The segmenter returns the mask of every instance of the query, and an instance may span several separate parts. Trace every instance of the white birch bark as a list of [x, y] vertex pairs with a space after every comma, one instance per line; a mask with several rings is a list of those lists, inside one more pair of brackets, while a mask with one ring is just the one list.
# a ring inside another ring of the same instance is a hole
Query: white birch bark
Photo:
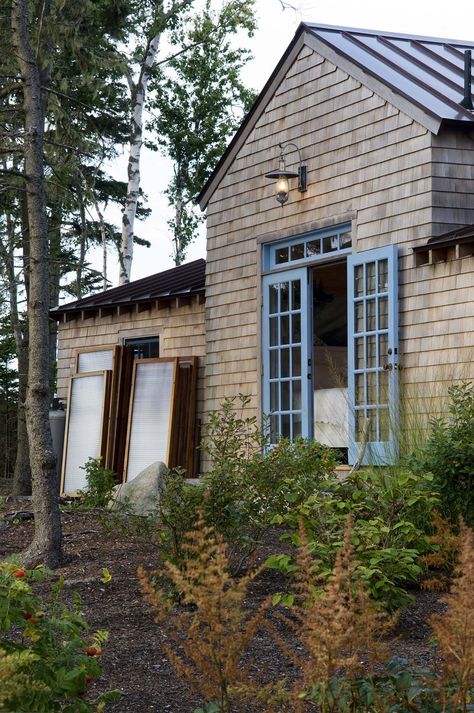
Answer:
[[129, 85], [131, 93], [132, 110], [128, 167], [128, 181], [127, 192], [124, 210], [122, 216], [122, 227], [120, 257], [120, 273], [119, 284], [125, 284], [130, 282], [133, 257], [133, 248], [134, 226], [140, 187], [140, 160], [143, 141], [143, 119], [147, 89], [152, 70], [159, 48], [161, 36], [160, 31], [149, 42], [144, 60], [140, 68], [139, 78], [135, 84], [129, 76]]

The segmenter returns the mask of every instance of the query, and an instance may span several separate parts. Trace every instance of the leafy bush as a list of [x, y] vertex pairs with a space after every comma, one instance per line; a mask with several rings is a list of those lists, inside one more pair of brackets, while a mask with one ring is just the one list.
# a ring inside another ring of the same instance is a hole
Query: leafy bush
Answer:
[[320, 444], [300, 437], [294, 441], [283, 440], [274, 448], [265, 450], [266, 440], [263, 430], [259, 428], [255, 417], [244, 417], [243, 410], [250, 399], [242, 396], [226, 399], [218, 412], [211, 413], [201, 446], [211, 462], [210, 472], [203, 477], [201, 487], [190, 486], [176, 473], [165, 476], [160, 501], [160, 515], [162, 527], [162, 544], [167, 555], [176, 563], [183, 560], [182, 546], [184, 535], [194, 524], [198, 507], [202, 507], [206, 523], [214, 528], [227, 543], [231, 569], [234, 574], [240, 571], [268, 528], [273, 524], [274, 516], [295, 506], [315, 491], [317, 485], [334, 470], [336, 461], [333, 452]]
[[[422, 569], [418, 558], [429, 549], [427, 530], [431, 521], [431, 512], [437, 501], [433, 490], [430, 476], [418, 476], [407, 471], [380, 469], [360, 472], [341, 481], [334, 477], [322, 482], [315, 493], [287, 513], [276, 517], [275, 521], [290, 529], [290, 533], [283, 536], [299, 546], [301, 540], [299, 528], [302, 521], [308, 541], [308, 547], [315, 561], [315, 576], [325, 580], [333, 570], [337, 551], [341, 548], [347, 517], [352, 519], [352, 541], [355, 563], [355, 577], [363, 582], [366, 589], [374, 599], [383, 601], [389, 609], [408, 603], [411, 598], [406, 589], [417, 581]], [[294, 558], [286, 554], [269, 557], [267, 564], [291, 576], [295, 569]]]
[[24, 569], [13, 562], [0, 562], [0, 691], [0, 710], [15, 712], [20, 711], [36, 713], [59, 711], [70, 713], [89, 713], [103, 710], [107, 701], [118, 700], [118, 692], [109, 692], [90, 702], [85, 697], [89, 683], [101, 674], [99, 658], [108, 633], [99, 631], [90, 636], [87, 625], [80, 612], [79, 600], [71, 609], [61, 602], [62, 580], [53, 587], [51, 600], [47, 606], [32, 592], [32, 583], [44, 580], [49, 574], [41, 568], [30, 571]]
[[434, 484], [440, 495], [439, 511], [453, 522], [457, 522], [461, 515], [469, 525], [474, 525], [474, 384], [467, 382], [460, 385], [454, 385], [447, 389], [450, 397], [449, 418], [431, 419], [431, 432], [426, 443], [410, 461], [410, 465], [417, 473], [429, 471], [434, 474]]
[[86, 472], [87, 489], [80, 492], [80, 496], [79, 507], [86, 509], [91, 509], [105, 507], [111, 498], [113, 489], [117, 483], [115, 475], [113, 471], [105, 468], [101, 465], [101, 458], [89, 458], [86, 464], [82, 467]]

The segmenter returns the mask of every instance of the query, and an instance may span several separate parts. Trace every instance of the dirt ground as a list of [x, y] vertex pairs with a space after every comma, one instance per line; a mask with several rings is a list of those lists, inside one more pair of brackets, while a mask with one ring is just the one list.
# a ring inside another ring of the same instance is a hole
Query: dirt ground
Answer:
[[[121, 701], [106, 709], [119, 713], [165, 712], [178, 713], [193, 713], [194, 709], [203, 703], [178, 677], [163, 651], [161, 634], [139, 589], [136, 573], [139, 564], [152, 571], [160, 565], [159, 549], [149, 540], [123, 533], [116, 527], [109, 533], [104, 530], [97, 513], [70, 511], [63, 513], [65, 561], [57, 573], [65, 578], [67, 591], [80, 593], [85, 617], [92, 629], [107, 629], [111, 638], [104, 648], [102, 678], [94, 684], [97, 690], [119, 688], [122, 692]], [[402, 613], [391, 646], [394, 654], [408, 657], [416, 664], [423, 666], [434, 664], [427, 617], [443, 608], [437, 595], [427, 592], [414, 592], [417, 601]], [[27, 546], [33, 531], [33, 520], [10, 521], [15, 512], [29, 510], [29, 500], [7, 499], [0, 511], [0, 560]], [[296, 676], [292, 666], [279, 651], [272, 639], [264, 633], [259, 633], [245, 662], [265, 681], [286, 677], [291, 680]], [[253, 583], [248, 599], [248, 606], [255, 609], [268, 595], [286, 588], [287, 582], [278, 572], [267, 570]], [[259, 551], [258, 556], [261, 561], [281, 546], [275, 541], [269, 541]], [[104, 566], [112, 573], [112, 580], [105, 585], [101, 581]], [[291, 644], [291, 633], [281, 632]]]

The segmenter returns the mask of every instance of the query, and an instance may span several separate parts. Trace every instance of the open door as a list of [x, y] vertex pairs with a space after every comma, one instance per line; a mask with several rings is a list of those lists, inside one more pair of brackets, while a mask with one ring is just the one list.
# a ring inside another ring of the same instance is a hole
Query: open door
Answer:
[[365, 441], [365, 447], [362, 464], [392, 464], [398, 455], [398, 271], [396, 246], [388, 246], [348, 256], [348, 377], [349, 399], [349, 463], [354, 463], [361, 453]]
[[311, 380], [310, 357], [310, 335], [308, 271], [305, 267], [299, 269], [270, 274], [263, 278], [263, 316], [262, 323], [263, 371], [263, 413], [270, 417], [270, 444], [277, 443], [280, 438], [294, 439], [298, 436], [310, 437], [312, 433]]

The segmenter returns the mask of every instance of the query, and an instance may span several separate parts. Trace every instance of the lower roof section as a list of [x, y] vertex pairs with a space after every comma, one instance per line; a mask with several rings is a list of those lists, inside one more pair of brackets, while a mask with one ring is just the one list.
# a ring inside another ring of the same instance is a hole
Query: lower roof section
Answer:
[[146, 304], [157, 301], [164, 302], [188, 296], [205, 294], [205, 259], [199, 259], [194, 261], [96, 294], [56, 307], [50, 311], [50, 318], [60, 320], [65, 316], [79, 315], [113, 307]]

